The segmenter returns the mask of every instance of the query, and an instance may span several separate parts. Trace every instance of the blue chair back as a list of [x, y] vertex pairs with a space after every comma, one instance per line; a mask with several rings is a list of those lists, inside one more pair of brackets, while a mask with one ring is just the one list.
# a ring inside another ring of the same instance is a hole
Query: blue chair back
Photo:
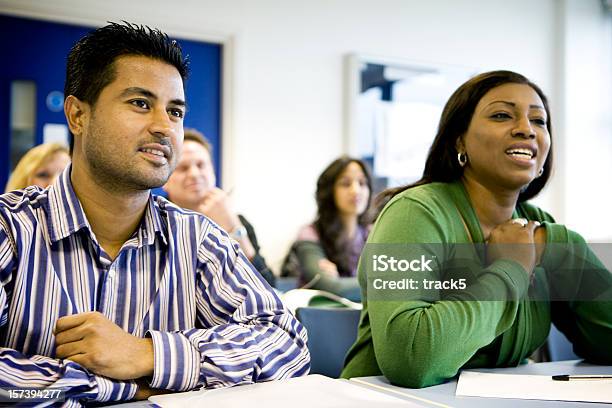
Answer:
[[345, 357], [349, 349], [356, 340], [360, 314], [359, 310], [343, 308], [303, 307], [296, 310], [296, 317], [307, 329], [309, 338], [308, 347], [311, 358], [311, 374], [321, 374], [333, 378], [338, 378], [342, 370]]
[[557, 329], [554, 325], [551, 325], [551, 329], [548, 338], [548, 345], [550, 356], [552, 361], [575, 360], [580, 358], [573, 352], [573, 348], [571, 342], [566, 338], [564, 334]]
[[275, 286], [277, 290], [284, 293], [290, 290], [298, 288], [298, 283], [299, 285], [298, 278], [296, 277], [277, 277], [276, 280]]

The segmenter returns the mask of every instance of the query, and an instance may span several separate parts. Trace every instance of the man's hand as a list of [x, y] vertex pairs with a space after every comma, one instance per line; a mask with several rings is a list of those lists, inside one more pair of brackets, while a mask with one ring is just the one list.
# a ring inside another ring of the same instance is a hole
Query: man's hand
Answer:
[[[231, 234], [236, 228], [241, 226], [240, 220], [237, 214], [232, 211], [229, 201], [228, 193], [216, 187], [210, 190], [205, 196], [200, 206], [198, 211], [202, 213], [211, 219], [227, 232]], [[237, 240], [243, 251], [249, 260], [252, 260], [256, 252], [249, 238], [245, 236]]]
[[71, 360], [79, 364], [95, 374], [119, 380], [127, 380], [153, 375], [154, 357], [152, 340], [135, 337], [125, 331], [98, 312], [88, 312], [59, 318], [55, 328], [56, 350], [56, 357]]
[[209, 191], [205, 196], [198, 210], [199, 211], [211, 219], [227, 232], [233, 231], [236, 227], [240, 225], [240, 221], [237, 215], [231, 209], [227, 193], [216, 187], [209, 190]]
[[336, 279], [334, 278], [339, 278], [339, 272], [338, 272], [336, 264], [335, 264], [326, 258], [323, 258], [319, 260], [318, 265], [320, 269], [327, 278]]
[[164, 394], [172, 392], [173, 391], [161, 389], [156, 389], [149, 387], [148, 383], [143, 379], [136, 380], [137, 387], [138, 387], [133, 399], [136, 400], [147, 400], [150, 396]]

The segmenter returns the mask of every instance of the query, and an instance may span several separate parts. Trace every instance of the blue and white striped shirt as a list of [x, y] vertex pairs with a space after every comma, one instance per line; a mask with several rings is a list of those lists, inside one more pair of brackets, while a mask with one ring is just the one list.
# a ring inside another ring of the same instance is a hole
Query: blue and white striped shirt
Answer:
[[306, 331], [250, 264], [236, 242], [203, 215], [181, 209], [160, 197], [151, 197], [141, 223], [134, 235], [124, 244], [115, 260], [111, 260], [98, 243], [71, 184], [69, 166], [52, 186], [45, 190], [33, 187], [0, 195], [0, 386], [63, 387], [67, 389], [68, 405], [78, 405], [78, 400], [113, 401], [133, 398], [137, 388], [133, 381], [118, 381], [92, 374], [75, 362], [55, 359], [54, 328], [58, 317], [97, 310], [133, 336], [152, 336], [155, 358], [151, 387], [182, 391], [202, 386], [212, 388], [305, 375], [309, 368]]

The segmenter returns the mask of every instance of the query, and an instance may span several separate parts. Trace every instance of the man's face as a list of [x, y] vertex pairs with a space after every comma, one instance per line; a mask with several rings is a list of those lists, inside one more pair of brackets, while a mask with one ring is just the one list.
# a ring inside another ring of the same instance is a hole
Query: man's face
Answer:
[[185, 208], [196, 209], [208, 191], [215, 186], [216, 180], [213, 165], [209, 151], [201, 144], [187, 139], [184, 144], [178, 164], [175, 170], [164, 187], [164, 190], [168, 193], [169, 199], [178, 205]]
[[115, 80], [103, 89], [85, 121], [81, 137], [76, 139], [74, 160], [76, 169], [81, 161], [89, 169], [91, 174], [98, 182], [116, 189], [131, 190], [145, 190], [163, 185], [174, 169], [182, 146], [183, 134], [183, 118], [185, 111], [185, 102], [182, 79], [175, 67], [159, 60], [141, 56], [121, 56], [114, 62]]

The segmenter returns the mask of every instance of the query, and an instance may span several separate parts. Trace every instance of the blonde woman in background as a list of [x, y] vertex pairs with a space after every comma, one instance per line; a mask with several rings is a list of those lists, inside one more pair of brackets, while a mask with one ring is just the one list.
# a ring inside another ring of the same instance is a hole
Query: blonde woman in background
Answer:
[[70, 162], [70, 156], [67, 148], [60, 144], [56, 143], [46, 143], [37, 146], [29, 150], [22, 158], [11, 175], [5, 188], [5, 192], [22, 189], [28, 186], [35, 185], [44, 188], [51, 184]]

